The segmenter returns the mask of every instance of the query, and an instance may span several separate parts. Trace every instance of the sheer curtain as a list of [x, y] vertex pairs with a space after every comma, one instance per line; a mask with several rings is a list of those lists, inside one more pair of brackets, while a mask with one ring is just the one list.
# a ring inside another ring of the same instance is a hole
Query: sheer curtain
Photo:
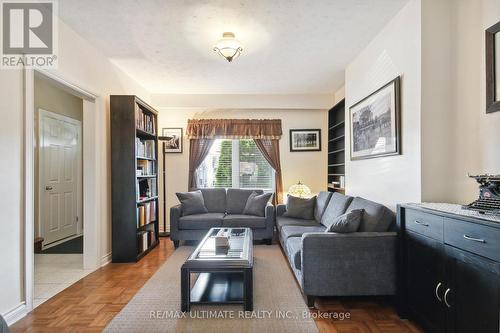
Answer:
[[273, 200], [275, 204], [281, 203], [283, 199], [283, 188], [281, 168], [280, 159], [279, 140], [271, 139], [254, 139], [254, 141], [264, 157], [270, 165], [275, 171], [275, 195]]
[[189, 162], [188, 186], [190, 191], [197, 188], [195, 173], [197, 169], [201, 164], [207, 156], [214, 141], [213, 139], [201, 138], [197, 139], [190, 139]]

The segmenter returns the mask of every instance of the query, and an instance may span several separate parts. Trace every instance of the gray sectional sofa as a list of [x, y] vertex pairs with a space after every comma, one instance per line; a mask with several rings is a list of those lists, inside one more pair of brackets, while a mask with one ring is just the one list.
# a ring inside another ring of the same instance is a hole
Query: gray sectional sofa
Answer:
[[[391, 295], [395, 294], [396, 276], [396, 257], [397, 233], [389, 230], [395, 230], [395, 214], [385, 206], [359, 197], [354, 198], [337, 193], [321, 192], [318, 196], [316, 201], [313, 220], [305, 220], [283, 216], [286, 211], [286, 205], [278, 205], [276, 222], [281, 245], [288, 258], [291, 267], [307, 299], [308, 306], [314, 306], [314, 296], [353, 296], [376, 295]], [[326, 225], [338, 216], [355, 209], [364, 209], [360, 226], [357, 232], [351, 233], [339, 233], [325, 232]]]
[[243, 213], [248, 198], [253, 191], [261, 195], [263, 190], [230, 189], [219, 188], [201, 189], [205, 205], [209, 213], [183, 216], [181, 205], [174, 206], [170, 210], [170, 237], [176, 248], [181, 240], [201, 240], [206, 234], [209, 229], [213, 227], [248, 227], [253, 230], [253, 240], [265, 240], [270, 244], [273, 237], [275, 222], [275, 211], [274, 206], [269, 202], [265, 208], [265, 216], [245, 215]]

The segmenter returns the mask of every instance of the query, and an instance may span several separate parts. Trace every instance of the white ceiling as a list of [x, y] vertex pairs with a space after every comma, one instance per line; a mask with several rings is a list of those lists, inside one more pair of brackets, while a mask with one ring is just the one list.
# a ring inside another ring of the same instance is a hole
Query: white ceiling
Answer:
[[[106, 0], [65, 0], [59, 2], [59, 16], [70, 26], [104, 53], [111, 61], [153, 93], [234, 94], [266, 94], [331, 93], [343, 85], [345, 67], [404, 5], [407, 0], [229, 0], [141, 0]], [[212, 51], [212, 47], [224, 31], [233, 31], [244, 46], [243, 55], [232, 63], [228, 63]]]

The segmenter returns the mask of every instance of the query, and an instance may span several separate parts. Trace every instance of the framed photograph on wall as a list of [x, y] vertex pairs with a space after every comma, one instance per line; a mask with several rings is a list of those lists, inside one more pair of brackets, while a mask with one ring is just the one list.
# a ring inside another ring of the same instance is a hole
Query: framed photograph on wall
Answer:
[[162, 128], [162, 136], [160, 139], [164, 141], [164, 153], [183, 153], [183, 128]]
[[321, 129], [290, 129], [290, 152], [300, 152], [317, 151], [321, 151]]
[[485, 44], [486, 56], [486, 113], [491, 113], [500, 111], [500, 21], [486, 30]]
[[401, 154], [400, 139], [400, 77], [398, 77], [388, 83], [349, 108], [350, 122], [350, 156], [351, 160], [356, 160]]

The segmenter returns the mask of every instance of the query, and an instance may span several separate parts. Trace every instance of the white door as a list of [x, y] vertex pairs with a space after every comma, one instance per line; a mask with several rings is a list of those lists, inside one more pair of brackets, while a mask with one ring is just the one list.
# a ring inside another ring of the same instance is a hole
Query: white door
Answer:
[[40, 109], [39, 130], [39, 150], [40, 216], [41, 232], [44, 239], [44, 246], [49, 244], [78, 234], [78, 223], [80, 218], [81, 198], [79, 192], [80, 188], [81, 144], [81, 122], [77, 120]]

